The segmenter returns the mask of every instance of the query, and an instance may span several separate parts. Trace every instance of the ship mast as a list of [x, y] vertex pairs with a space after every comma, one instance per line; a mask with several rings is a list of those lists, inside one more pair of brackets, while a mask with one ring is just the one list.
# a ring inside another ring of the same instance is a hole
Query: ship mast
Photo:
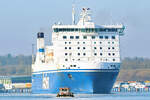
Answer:
[[75, 23], [75, 5], [73, 3], [72, 8], [72, 25], [76, 24]]

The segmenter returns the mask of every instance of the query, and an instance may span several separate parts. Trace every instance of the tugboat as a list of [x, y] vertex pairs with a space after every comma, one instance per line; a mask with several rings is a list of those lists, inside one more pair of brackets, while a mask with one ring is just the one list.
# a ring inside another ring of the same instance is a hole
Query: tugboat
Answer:
[[73, 93], [69, 91], [71, 90], [68, 88], [59, 88], [59, 92], [56, 97], [74, 97]]

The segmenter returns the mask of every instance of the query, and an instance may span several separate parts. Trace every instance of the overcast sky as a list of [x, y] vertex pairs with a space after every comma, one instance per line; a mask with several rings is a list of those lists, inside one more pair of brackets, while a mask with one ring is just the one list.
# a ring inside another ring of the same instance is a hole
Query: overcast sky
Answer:
[[[4, 55], [10, 53], [14, 55], [22, 54], [29, 55], [31, 54], [31, 44], [36, 42], [35, 38], [38, 31], [44, 31], [47, 35], [48, 38], [51, 33], [51, 26], [56, 22], [60, 21], [66, 24], [71, 24], [71, 16], [72, 4], [73, 0], [0, 0], [0, 55]], [[103, 24], [122, 23], [126, 26], [125, 35], [121, 37], [121, 53], [123, 57], [136, 57], [134, 56], [142, 57], [146, 57], [150, 58], [150, 4], [150, 0], [74, 0], [74, 4], [76, 5], [76, 12], [78, 16], [81, 7], [87, 7], [91, 8], [93, 15], [92, 14], [93, 21], [97, 24]]]

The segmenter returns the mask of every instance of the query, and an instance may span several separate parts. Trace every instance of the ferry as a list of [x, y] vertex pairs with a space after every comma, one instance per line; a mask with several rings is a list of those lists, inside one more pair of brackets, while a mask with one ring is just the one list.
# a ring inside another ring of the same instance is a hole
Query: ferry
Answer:
[[54, 24], [52, 27], [52, 38], [51, 45], [45, 45], [44, 32], [37, 32], [37, 51], [35, 60], [32, 65], [32, 94], [56, 94], [59, 92], [59, 88], [63, 88], [65, 87], [69, 88], [72, 93], [79, 94], [101, 94], [110, 93], [113, 86], [120, 70], [120, 62], [121, 64], [120, 55], [120, 37], [124, 35], [125, 26], [121, 24], [103, 25], [98, 25], [92, 21], [91, 14], [91, 8], [82, 8], [79, 21], [76, 23], [75, 17], [76, 15], [73, 7], [72, 14], [72, 24], [68, 25], [65, 25], [59, 22]]

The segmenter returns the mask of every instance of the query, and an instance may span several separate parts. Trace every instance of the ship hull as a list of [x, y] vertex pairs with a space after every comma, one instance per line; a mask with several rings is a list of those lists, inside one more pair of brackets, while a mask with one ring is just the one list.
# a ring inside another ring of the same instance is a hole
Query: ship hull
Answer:
[[87, 94], [101, 94], [110, 93], [114, 83], [115, 82], [118, 75], [119, 70], [108, 70], [110, 69], [105, 70], [99, 69], [101, 70], [72, 70], [54, 71], [49, 71], [37, 73], [33, 73], [32, 76], [32, 93], [41, 94], [54, 94], [59, 92], [59, 88], [63, 87], [67, 87], [70, 88], [71, 92], [78, 94], [82, 94], [80, 93]]

